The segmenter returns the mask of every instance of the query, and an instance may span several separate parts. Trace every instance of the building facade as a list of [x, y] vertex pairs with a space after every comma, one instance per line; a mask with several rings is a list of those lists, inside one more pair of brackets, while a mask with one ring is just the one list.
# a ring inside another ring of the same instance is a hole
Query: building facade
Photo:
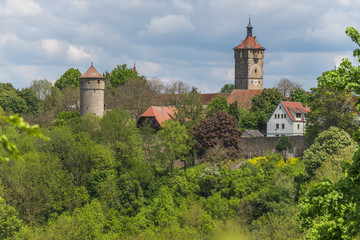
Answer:
[[245, 39], [237, 47], [233, 48], [234, 52], [235, 64], [235, 89], [261, 90], [263, 89], [263, 66], [264, 54], [265, 48], [263, 47], [257, 42], [256, 37], [252, 37], [252, 27], [253, 29], [249, 18], [249, 23], [247, 27], [247, 35]]
[[80, 97], [80, 117], [90, 113], [100, 117], [104, 115], [105, 110], [104, 103], [105, 79], [105, 77], [98, 72], [94, 67], [92, 63], [91, 66], [84, 74], [79, 77]]
[[306, 115], [309, 111], [308, 109], [304, 108], [300, 102], [293, 102], [281, 101], [276, 108], [272, 114], [267, 122], [267, 137], [272, 137], [284, 135], [291, 136], [303, 136], [306, 130], [305, 125], [306, 127]]

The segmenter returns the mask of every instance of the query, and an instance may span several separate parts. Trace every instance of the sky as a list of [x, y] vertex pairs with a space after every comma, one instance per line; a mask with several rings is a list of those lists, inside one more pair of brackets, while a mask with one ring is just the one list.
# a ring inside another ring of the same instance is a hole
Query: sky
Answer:
[[150, 79], [157, 78], [166, 83], [180, 81], [196, 87], [203, 93], [218, 92], [224, 84], [234, 83], [234, 63], [233, 48], [242, 42], [246, 35], [246, 29], [250, 14], [253, 34], [261, 45], [266, 48], [264, 62], [264, 88], [271, 88], [282, 78], [287, 78], [300, 84], [307, 90], [317, 85], [316, 79], [325, 71], [330, 70], [339, 65], [343, 57], [348, 57], [355, 63], [351, 53], [357, 46], [345, 33], [345, 29], [350, 26], [360, 30], [360, 0], [185, 0], [63, 0], [59, 1], [39, 0], [0, 0], [0, 82], [9, 82], [19, 89], [29, 87], [33, 80], [47, 79], [54, 83], [68, 68], [79, 69], [82, 74], [94, 63], [95, 68], [101, 73], [112, 71], [118, 65], [126, 64], [132, 68], [135, 61], [138, 73]]

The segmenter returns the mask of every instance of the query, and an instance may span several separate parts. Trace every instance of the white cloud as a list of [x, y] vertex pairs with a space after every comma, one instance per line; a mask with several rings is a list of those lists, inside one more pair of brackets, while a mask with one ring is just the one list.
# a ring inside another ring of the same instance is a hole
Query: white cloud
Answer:
[[181, 0], [173, 0], [173, 2], [174, 6], [181, 10], [182, 10], [189, 13], [190, 12], [192, 12], [194, 10], [192, 5]]
[[218, 81], [233, 82], [234, 80], [234, 68], [224, 68], [220, 67], [218, 68], [213, 68], [210, 73], [211, 78], [216, 79], [220, 80]]
[[89, 3], [88, 3], [85, 1], [79, 0], [75, 0], [77, 1], [72, 1], [71, 3], [71, 7], [75, 8], [76, 11], [80, 11], [83, 12], [87, 11], [88, 7], [89, 7]]
[[153, 34], [158, 34], [175, 33], [173, 32], [181, 33], [192, 30], [195, 28], [188, 18], [187, 18], [183, 15], [167, 15], [163, 17], [155, 17], [151, 19], [150, 24], [145, 28], [147, 28], [145, 32], [146, 32]]
[[31, 0], [6, 0], [6, 2], [0, 5], [0, 12], [3, 14], [13, 16], [34, 16], [39, 14], [43, 11], [39, 4]]
[[86, 52], [82, 46], [79, 46], [69, 45], [67, 53], [67, 57], [69, 61], [74, 63], [78, 63], [83, 60], [88, 60], [91, 58], [90, 54]]
[[138, 61], [140, 62], [136, 62], [136, 67], [138, 72], [142, 75], [152, 78], [152, 77], [156, 77], [160, 74], [161, 74], [163, 69], [161, 65], [160, 64], [148, 61]]
[[43, 39], [45, 40], [41, 40], [41, 47], [49, 54], [56, 54], [60, 53], [63, 48], [63, 43], [56, 39]]

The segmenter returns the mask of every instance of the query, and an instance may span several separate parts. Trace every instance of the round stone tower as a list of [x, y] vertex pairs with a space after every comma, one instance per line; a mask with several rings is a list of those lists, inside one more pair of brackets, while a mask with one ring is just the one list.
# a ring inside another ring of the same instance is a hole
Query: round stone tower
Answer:
[[98, 72], [94, 67], [92, 63], [91, 66], [84, 74], [79, 77], [80, 95], [80, 116], [84, 116], [86, 114], [91, 113], [98, 116], [104, 116], [104, 99], [105, 81], [105, 77]]
[[243, 42], [234, 48], [235, 66], [235, 89], [263, 90], [263, 64], [264, 54], [265, 48], [263, 47], [257, 42], [256, 37], [252, 37], [252, 26], [249, 18], [249, 23], [247, 27], [247, 35]]

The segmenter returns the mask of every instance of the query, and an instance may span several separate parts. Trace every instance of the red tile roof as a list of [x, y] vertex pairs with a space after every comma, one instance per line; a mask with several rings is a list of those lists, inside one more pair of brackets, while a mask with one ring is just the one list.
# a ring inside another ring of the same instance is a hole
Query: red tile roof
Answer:
[[216, 93], [204, 94], [200, 94], [201, 99], [201, 103], [204, 105], [208, 105], [212, 100], [218, 96], [222, 96], [226, 98], [229, 104], [230, 104], [236, 101], [238, 102], [238, 107], [245, 108], [243, 109], [249, 110], [251, 107], [252, 98], [256, 95], [261, 94], [263, 90], [255, 90], [239, 89], [235, 89], [230, 93]]
[[[290, 111], [294, 112], [295, 113], [303, 113], [305, 114], [309, 112], [310, 110], [306, 108], [304, 108], [300, 102], [293, 102], [285, 101], [281, 101], [281, 103], [285, 109], [287, 113], [292, 121], [297, 121], [291, 113]], [[306, 120], [302, 120], [300, 121], [304, 121]]]
[[174, 113], [176, 108], [174, 107], [166, 107], [154, 106], [150, 106], [140, 117], [140, 118], [143, 117], [155, 117], [155, 118], [160, 125], [161, 126], [163, 126], [163, 122], [170, 119], [174, 119], [175, 117]]
[[248, 36], [243, 40], [244, 41], [233, 49], [260, 49], [265, 50], [265, 48], [260, 45], [256, 40], [256, 38], [251, 36]]
[[84, 74], [79, 77], [80, 78], [96, 78], [105, 79], [105, 77], [98, 72], [92, 65]]
[[207, 94], [200, 94], [200, 100], [203, 105], [208, 105], [212, 100], [213, 99], [217, 97], [218, 96], [222, 96], [226, 98], [228, 98], [230, 95], [230, 93], [211, 93]]
[[243, 109], [249, 110], [251, 107], [252, 99], [254, 96], [262, 93], [262, 90], [256, 90], [238, 89], [234, 89], [231, 93], [227, 100], [228, 100], [229, 105], [230, 104], [236, 101], [238, 102], [238, 107], [245, 108]]

